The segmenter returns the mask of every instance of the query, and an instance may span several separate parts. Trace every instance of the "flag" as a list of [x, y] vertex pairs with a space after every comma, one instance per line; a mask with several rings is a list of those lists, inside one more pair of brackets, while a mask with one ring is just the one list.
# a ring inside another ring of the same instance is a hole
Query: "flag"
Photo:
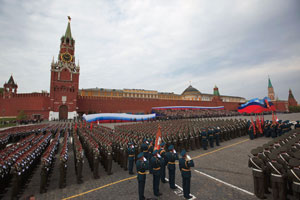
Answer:
[[[253, 134], [256, 135], [256, 129], [255, 125], [253, 121], [253, 118], [251, 116], [251, 122], [253, 129]], [[251, 128], [251, 127], [250, 126], [250, 128]]]
[[160, 149], [160, 145], [162, 142], [162, 140], [161, 127], [162, 126], [158, 125], [158, 130], [157, 130], [155, 143], [154, 150], [159, 150]]
[[93, 128], [93, 123], [91, 123], [90, 126], [90, 130], [94, 129]]
[[77, 123], [75, 123], [75, 132], [77, 129]]

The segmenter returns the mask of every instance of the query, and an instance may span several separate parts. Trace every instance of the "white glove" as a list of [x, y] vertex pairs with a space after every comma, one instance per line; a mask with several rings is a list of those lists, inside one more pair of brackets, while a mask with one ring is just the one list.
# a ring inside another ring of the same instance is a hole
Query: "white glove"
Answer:
[[186, 156], [189, 161], [191, 160], [191, 157], [188, 155]]
[[144, 161], [148, 161], [147, 160], [144, 156]]
[[176, 151], [177, 150], [173, 149], [173, 153], [176, 153]]
[[160, 154], [157, 154], [158, 158], [161, 158]]

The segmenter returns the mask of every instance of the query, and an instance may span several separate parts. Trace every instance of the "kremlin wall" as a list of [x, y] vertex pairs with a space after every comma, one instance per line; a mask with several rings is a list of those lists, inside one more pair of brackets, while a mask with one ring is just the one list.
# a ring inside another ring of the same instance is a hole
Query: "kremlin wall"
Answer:
[[[51, 120], [62, 119], [71, 119], [85, 113], [107, 113], [114, 112], [118, 113], [122, 112], [129, 113], [151, 113], [152, 107], [171, 106], [205, 106], [209, 107], [216, 106], [223, 106], [227, 110], [236, 110], [242, 104], [246, 102], [246, 99], [242, 97], [220, 95], [219, 89], [215, 86], [212, 94], [206, 94], [199, 91], [191, 85], [182, 92], [182, 94], [164, 93], [153, 90], [133, 89], [125, 89], [121, 90], [113, 89], [96, 88], [86, 89], [79, 89], [79, 84], [80, 66], [75, 64], [75, 41], [72, 36], [71, 32], [70, 19], [65, 33], [61, 38], [60, 48], [57, 61], [52, 60], [51, 67], [50, 93], [33, 93], [21, 94], [17, 93], [18, 86], [11, 75], [9, 79], [0, 90], [0, 118], [5, 117], [16, 117], [20, 111], [24, 111], [29, 119], [47, 119]], [[268, 95], [279, 112], [288, 112], [288, 106], [296, 106], [297, 102], [294, 97], [291, 90], [289, 90], [288, 101], [275, 100], [275, 93], [270, 79], [268, 79]]]

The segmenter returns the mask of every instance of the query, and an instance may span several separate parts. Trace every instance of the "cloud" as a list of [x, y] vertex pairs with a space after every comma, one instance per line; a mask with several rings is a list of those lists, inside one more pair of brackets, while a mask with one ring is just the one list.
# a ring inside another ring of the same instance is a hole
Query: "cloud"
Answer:
[[72, 17], [71, 29], [76, 42], [75, 58], [80, 60], [81, 73], [80, 78], [80, 88], [100, 87], [121, 89], [126, 88], [135, 88], [180, 93], [187, 87], [190, 80], [194, 87], [205, 93], [211, 93], [215, 83], [219, 87], [221, 94], [227, 95], [242, 96], [247, 98], [267, 96], [267, 76], [270, 75], [275, 91], [280, 99], [287, 99], [289, 87], [293, 90], [294, 95], [300, 102], [300, 82], [298, 77], [300, 66], [300, 41], [299, 37], [300, 31], [298, 24], [300, 17], [300, 10], [299, 1], [268, 0], [263, 2], [257, 0], [251, 1], [203, 1], [199, 0], [183, 1], [178, 0], [172, 1], [124, 1], [120, 0], [104, 1], [22, 1], [5, 0], [0, 2], [0, 80], [2, 85], [12, 73], [19, 85], [19, 92], [29, 92], [45, 90], [49, 91], [50, 83], [50, 66], [53, 56], [57, 60], [59, 49], [59, 42], [66, 29], [68, 14]]

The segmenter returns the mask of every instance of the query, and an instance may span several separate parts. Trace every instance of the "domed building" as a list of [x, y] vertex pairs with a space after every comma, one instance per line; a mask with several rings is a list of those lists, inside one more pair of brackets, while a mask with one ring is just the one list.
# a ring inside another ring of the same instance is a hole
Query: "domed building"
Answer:
[[195, 88], [191, 85], [189, 85], [189, 87], [185, 89], [181, 95], [182, 97], [182, 99], [187, 100], [201, 100], [201, 95], [200, 91]]

